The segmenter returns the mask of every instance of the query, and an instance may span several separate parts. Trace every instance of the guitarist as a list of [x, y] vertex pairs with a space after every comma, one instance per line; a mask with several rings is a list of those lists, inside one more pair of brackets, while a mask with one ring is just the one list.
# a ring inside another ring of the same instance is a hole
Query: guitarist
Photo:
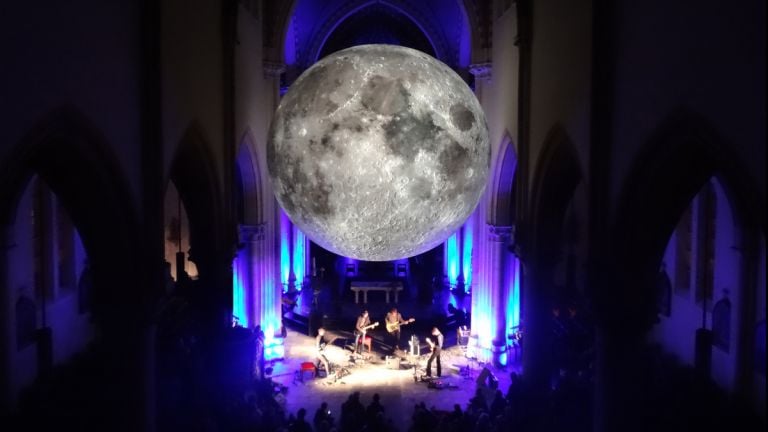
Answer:
[[436, 361], [437, 377], [440, 378], [441, 376], [441, 352], [444, 340], [444, 337], [437, 327], [433, 327], [431, 335], [437, 340], [433, 341], [429, 338], [425, 339], [429, 344], [432, 351], [431, 355], [427, 363], [426, 370], [426, 374], [429, 378], [432, 376], [431, 371], [431, 366], [434, 359]]
[[358, 353], [358, 342], [359, 344], [360, 354], [362, 354], [363, 348], [363, 344], [365, 340], [365, 336], [368, 329], [376, 325], [371, 325], [369, 314], [367, 310], [363, 310], [361, 314], [358, 317], [356, 322], [354, 334], [355, 334], [355, 353]]
[[386, 327], [391, 339], [394, 353], [400, 349], [400, 334], [401, 336], [400, 326], [414, 321], [413, 317], [408, 320], [403, 319], [402, 315], [393, 307], [385, 317]]
[[316, 347], [317, 357], [325, 369], [327, 375], [330, 375], [330, 369], [329, 362], [324, 352], [326, 346], [328, 342], [325, 338], [326, 330], [322, 327], [318, 329], [318, 334], [316, 338]]

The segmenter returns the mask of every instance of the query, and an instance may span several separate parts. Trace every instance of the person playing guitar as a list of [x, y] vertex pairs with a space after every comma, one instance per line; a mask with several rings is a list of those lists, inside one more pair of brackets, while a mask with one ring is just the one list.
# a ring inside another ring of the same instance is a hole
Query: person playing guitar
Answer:
[[325, 338], [326, 330], [322, 327], [318, 329], [318, 334], [316, 338], [316, 345], [317, 357], [318, 359], [325, 369], [327, 374], [330, 375], [330, 369], [329, 362], [327, 358], [324, 353], [326, 347], [328, 342]]
[[402, 315], [393, 307], [387, 315], [385, 319], [387, 331], [392, 339], [393, 352], [400, 350], [400, 328], [402, 325], [406, 325], [415, 321], [413, 317], [408, 320], [403, 319]]
[[365, 337], [367, 330], [378, 326], [378, 322], [372, 324], [370, 320], [369, 315], [367, 310], [363, 310], [361, 314], [357, 319], [355, 327], [355, 353], [358, 354], [358, 343], [360, 347], [360, 355], [363, 350], [363, 345], [365, 341]]
[[436, 341], [432, 341], [430, 338], [426, 338], [426, 340], [430, 346], [432, 353], [427, 363], [426, 370], [426, 376], [431, 377], [431, 365], [434, 359], [436, 361], [437, 377], [440, 378], [441, 376], [441, 352], [443, 344], [444, 337], [437, 327], [433, 327], [431, 335], [435, 337]]

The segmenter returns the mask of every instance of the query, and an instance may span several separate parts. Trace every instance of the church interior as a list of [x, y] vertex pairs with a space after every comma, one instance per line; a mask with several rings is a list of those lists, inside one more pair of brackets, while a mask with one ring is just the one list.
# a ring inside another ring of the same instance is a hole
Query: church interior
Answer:
[[[0, 7], [0, 331], [0, 426], [1, 430], [253, 431], [596, 431], [765, 430], [766, 417], [766, 17], [765, 2], [591, 0], [78, 0], [70, 2], [7, 2]], [[476, 208], [455, 232], [429, 251], [388, 261], [366, 261], [327, 250], [302, 231], [275, 197], [268, 153], [273, 117], [291, 86], [319, 60], [347, 48], [371, 44], [397, 45], [417, 50], [446, 64], [472, 91], [485, 115], [490, 145], [489, 177]], [[372, 327], [357, 337], [356, 320], [366, 312]], [[392, 309], [402, 316], [390, 329]]]

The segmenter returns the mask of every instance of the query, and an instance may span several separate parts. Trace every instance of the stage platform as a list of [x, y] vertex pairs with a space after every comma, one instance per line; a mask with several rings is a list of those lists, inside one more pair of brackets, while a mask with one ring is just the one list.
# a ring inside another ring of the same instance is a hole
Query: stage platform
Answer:
[[[327, 402], [334, 416], [338, 420], [342, 403], [354, 392], [360, 392], [360, 401], [367, 406], [375, 392], [379, 394], [386, 409], [386, 416], [392, 418], [400, 430], [404, 430], [409, 426], [415, 403], [425, 402], [426, 406], [448, 411], [452, 410], [454, 404], [460, 404], [463, 410], [477, 389], [476, 380], [485, 365], [466, 358], [458, 346], [445, 348], [442, 356], [443, 376], [439, 381], [442, 389], [430, 388], [428, 382], [414, 381], [414, 366], [403, 362], [400, 369], [390, 369], [381, 353], [375, 353], [365, 361], [352, 360], [352, 352], [337, 343], [326, 348], [326, 355], [336, 371], [343, 368], [350, 373], [339, 378], [331, 377], [302, 380], [299, 371], [302, 363], [308, 361], [315, 362], [314, 338], [289, 330], [285, 343], [285, 360], [274, 362], [272, 377], [275, 382], [285, 385], [288, 389], [284, 402], [287, 412], [293, 413], [304, 407], [310, 418], [322, 402]], [[512, 365], [503, 369], [489, 368], [498, 380], [501, 391], [505, 393], [510, 383], [509, 374], [513, 371], [519, 371], [519, 365]], [[428, 357], [426, 353], [414, 361], [417, 376], [421, 377]], [[493, 392], [488, 390], [489, 405]], [[469, 375], [465, 376], [467, 370], [469, 366]]]

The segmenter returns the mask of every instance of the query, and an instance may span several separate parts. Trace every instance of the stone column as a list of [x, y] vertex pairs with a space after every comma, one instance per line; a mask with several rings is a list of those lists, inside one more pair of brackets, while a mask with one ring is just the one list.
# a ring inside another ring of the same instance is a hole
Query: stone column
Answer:
[[629, 316], [620, 321], [604, 321], [596, 328], [595, 355], [594, 431], [624, 431], [631, 432], [648, 430], [642, 420], [645, 413], [642, 412], [644, 404], [642, 397], [649, 392], [645, 387], [648, 383], [643, 377], [644, 363], [644, 333], [638, 329], [631, 330], [625, 323], [633, 317]]
[[495, 323], [492, 345], [493, 360], [495, 364], [506, 364], [507, 334], [506, 309], [508, 288], [504, 283], [507, 269], [507, 253], [506, 248], [512, 236], [513, 228], [509, 226], [500, 226], [488, 225], [488, 251], [486, 256], [489, 272], [489, 281], [492, 293], [491, 300], [491, 306]]
[[475, 93], [478, 98], [482, 103], [483, 89], [485, 83], [489, 83], [492, 77], [492, 62], [484, 62], [482, 63], [476, 63], [469, 66], [469, 70], [471, 74], [475, 76]]
[[264, 246], [264, 224], [256, 225], [240, 225], [239, 230], [240, 242], [243, 246], [241, 258], [238, 262], [239, 267], [238, 272], [242, 280], [244, 289], [244, 297], [246, 317], [244, 317], [247, 322], [249, 327], [253, 327], [261, 322], [261, 317], [262, 303], [260, 293], [261, 282], [264, 278], [263, 257], [265, 253]]
[[285, 64], [278, 62], [274, 62], [265, 60], [262, 65], [265, 78], [274, 80], [272, 99], [274, 103], [274, 107], [278, 106], [281, 97], [280, 92], [280, 87], [281, 75], [285, 72], [286, 68]]
[[522, 351], [523, 355], [523, 370], [527, 384], [533, 389], [544, 392], [549, 388], [552, 369], [552, 341], [551, 322], [552, 292], [551, 274], [546, 270], [546, 266], [537, 266], [524, 256], [521, 260], [521, 269], [522, 273], [521, 284], [522, 296], [524, 303], [523, 323], [525, 334]]
[[477, 275], [473, 277], [472, 290], [472, 310], [471, 327], [473, 338], [472, 344], [476, 350], [479, 360], [501, 363], [502, 357], [506, 351], [506, 326], [504, 276], [505, 272], [504, 263], [504, 254], [505, 248], [511, 237], [511, 227], [502, 227], [490, 225], [485, 225], [486, 234], [477, 236], [474, 246], [477, 258], [476, 263]]
[[14, 246], [13, 241], [13, 232], [10, 226], [0, 225], [0, 342], [2, 345], [0, 347], [0, 413], [4, 412], [8, 409], [11, 409], [11, 373], [10, 357], [12, 350], [12, 345], [13, 335], [12, 331], [13, 325], [11, 321], [12, 303], [12, 294], [13, 290], [10, 284], [10, 276], [8, 273], [8, 255], [10, 251]]

